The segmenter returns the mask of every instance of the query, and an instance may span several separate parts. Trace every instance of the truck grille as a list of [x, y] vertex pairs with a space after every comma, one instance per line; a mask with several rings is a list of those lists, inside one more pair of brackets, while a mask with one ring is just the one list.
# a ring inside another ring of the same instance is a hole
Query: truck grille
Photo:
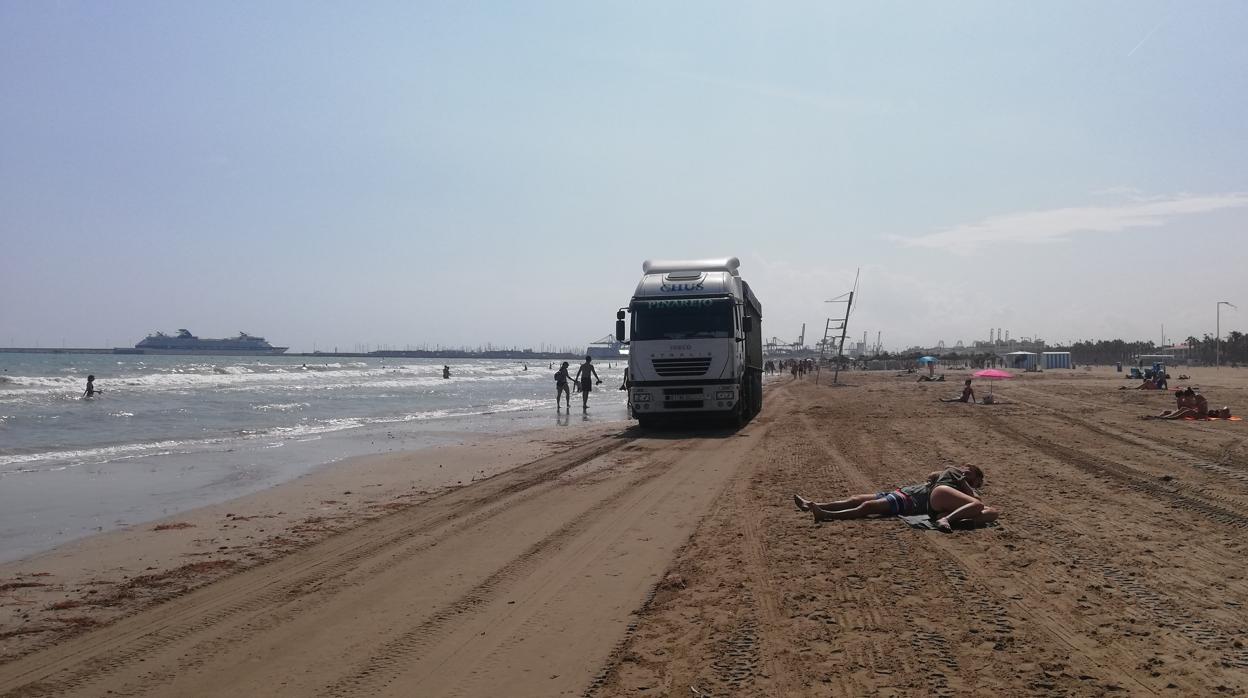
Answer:
[[664, 377], [680, 377], [703, 376], [709, 369], [711, 360], [708, 356], [703, 358], [680, 358], [652, 359], [652, 366], [658, 375]]

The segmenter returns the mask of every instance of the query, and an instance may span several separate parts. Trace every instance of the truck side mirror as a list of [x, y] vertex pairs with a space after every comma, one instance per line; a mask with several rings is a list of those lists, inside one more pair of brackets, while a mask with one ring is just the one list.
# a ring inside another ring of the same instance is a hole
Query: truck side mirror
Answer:
[[622, 319], [617, 319], [615, 326], [615, 336], [617, 341], [624, 342], [625, 338], [625, 321]]
[[617, 311], [616, 317], [617, 321], [621, 321], [625, 319], [625, 310], [621, 309]]
[[744, 332], [749, 333], [753, 332], [754, 329], [753, 324], [753, 316], [743, 316], [742, 327]]

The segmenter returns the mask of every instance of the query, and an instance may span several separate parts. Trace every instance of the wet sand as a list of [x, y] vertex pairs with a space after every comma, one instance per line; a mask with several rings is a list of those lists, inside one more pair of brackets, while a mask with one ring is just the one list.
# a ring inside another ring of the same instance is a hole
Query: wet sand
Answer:
[[[999, 405], [941, 404], [935, 398], [957, 394], [958, 372], [945, 383], [916, 384], [910, 376], [843, 374], [844, 388], [785, 378], [769, 385], [764, 415], [739, 432], [643, 432], [611, 424], [579, 432], [538, 432], [466, 446], [363, 459], [255, 495], [169, 520], [87, 539], [0, 569], [0, 695], [485, 695], [542, 696], [569, 695], [1204, 695], [1241, 693], [1248, 685], [1244, 573], [1233, 562], [1248, 543], [1248, 434], [1245, 422], [1146, 422], [1135, 417], [1171, 406], [1169, 394], [1116, 390], [1127, 382], [1105, 369], [1028, 375], [994, 385]], [[987, 471], [986, 499], [1006, 512], [996, 528], [945, 534], [913, 530], [892, 519], [817, 524], [792, 506], [793, 491], [823, 498], [907, 483], [938, 467], [970, 462]], [[1214, 404], [1248, 405], [1248, 370], [1184, 369]], [[447, 465], [470, 479], [447, 482]]]

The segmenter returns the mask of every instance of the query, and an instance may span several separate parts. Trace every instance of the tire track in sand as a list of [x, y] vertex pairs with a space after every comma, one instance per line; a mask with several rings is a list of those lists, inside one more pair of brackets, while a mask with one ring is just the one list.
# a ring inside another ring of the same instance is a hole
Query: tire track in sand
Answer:
[[[556, 647], [571, 648], [570, 641], [557, 638], [555, 628], [566, 626], [565, 614], [585, 599], [595, 597], [601, 586], [621, 572], [620, 564], [637, 571], [637, 548], [676, 551], [688, 535], [669, 523], [696, 516], [701, 504], [720, 499], [736, 465], [744, 458], [760, 430], [752, 429], [711, 438], [667, 439], [656, 435], [655, 447], [636, 478], [612, 480], [614, 493], [589, 505], [586, 510], [507, 565], [485, 582], [425, 622], [373, 650], [364, 664], [325, 687], [319, 694], [329, 696], [393, 694], [398, 686], [409, 692], [427, 692], [448, 697], [499, 694], [515, 687], [502, 681], [519, 666], [530, 666]], [[628, 598], [628, 610], [648, 598], [654, 586], [640, 578]], [[580, 672], [554, 671], [573, 679]], [[503, 605], [505, 593], [516, 603]], [[683, 512], [671, 520], [665, 512]], [[715, 482], [715, 492], [705, 488]], [[605, 656], [612, 648], [602, 647]], [[718, 467], [703, 466], [714, 461]]]
[[[368, 522], [280, 558], [243, 571], [155, 607], [137, 613], [51, 649], [32, 654], [0, 667], [0, 696], [35, 696], [59, 694], [85, 687], [126, 667], [146, 660], [155, 651], [211, 629], [231, 619], [269, 610], [310, 594], [332, 594], [342, 589], [325, 583], [347, 573], [365, 561], [392, 549], [402, 550], [420, 532], [443, 521], [475, 511], [489, 495], [517, 494], [622, 446], [628, 439], [610, 435], [515, 468], [472, 486], [476, 489], [466, 497], [467, 488], [455, 489], [426, 501], [417, 511], [403, 510]], [[265, 627], [252, 623], [251, 631]]]
[[593, 520], [602, 515], [603, 509], [615, 506], [623, 499], [633, 494], [633, 490], [659, 477], [671, 462], [664, 462], [647, 468], [642, 476], [630, 480], [627, 486], [620, 489], [531, 546], [457, 599], [436, 611], [425, 621], [373, 650], [368, 660], [320, 691], [318, 695], [339, 698], [362, 695], [376, 695], [413, 655], [426, 652], [449, 632], [451, 623], [464, 623], [466, 614], [472, 614], [485, 605], [515, 581], [540, 565], [544, 558], [561, 550], [575, 536], [586, 529]]
[[[1072, 426], [1091, 432], [1104, 439], [1108, 439], [1131, 447], [1157, 454], [1168, 462], [1182, 463], [1234, 482], [1234, 484], [1248, 486], [1248, 470], [1227, 466], [1236, 462], [1235, 457], [1225, 448], [1219, 451], [1217, 457], [1196, 445], [1188, 444], [1186, 448], [1168, 444], [1128, 431], [1114, 431], [1101, 425], [1038, 402], [1016, 400], [1016, 402], [1044, 411], [1048, 416]], [[1037, 392], [1029, 388], [1027, 392]]]
[[[1096, 539], [1087, 527], [1067, 519], [1040, 500], [1022, 508], [1011, 517], [1037, 530], [1045, 530], [1047, 537], [1053, 541], [1052, 552], [1065, 559], [1070, 568], [1092, 571], [1098, 575], [1102, 585], [1115, 589], [1124, 596], [1131, 606], [1145, 610], [1147, 620], [1161, 628], [1173, 630], [1198, 646], [1216, 653], [1218, 663], [1225, 667], [1248, 668], [1248, 648], [1234, 646], [1239, 634], [1238, 627], [1220, 627], [1214, 619], [1202, 617], [1204, 612], [1201, 602], [1208, 602], [1215, 590], [1206, 588], [1202, 596], [1196, 597], [1184, 593], [1178, 584], [1181, 580], [1173, 577], [1164, 570], [1155, 571], [1150, 577], [1162, 583], [1159, 589], [1146, 584], [1136, 570], [1127, 569], [1116, 561], [1127, 559], [1103, 544], [1088, 543]], [[1225, 560], [1204, 555], [1195, 556], [1210, 565], [1220, 567]], [[1039, 519], [1032, 510], [1046, 510], [1052, 515], [1049, 519]], [[997, 430], [1000, 434], [1013, 440], [1018, 432]], [[1077, 464], [1047, 453], [1061, 463]], [[1020, 445], [1031, 446], [1031, 441], [1019, 441]]]
[[996, 431], [1033, 449], [1094, 475], [1105, 475], [1113, 478], [1130, 489], [1170, 503], [1177, 508], [1196, 513], [1214, 522], [1240, 529], [1248, 529], [1248, 517], [1233, 508], [1239, 504], [1232, 499], [1207, 492], [1198, 492], [1195, 488], [1179, 483], [1168, 483], [1164, 485], [1155, 477], [1147, 475], [1128, 465], [1097, 456], [1026, 433], [1004, 422], [1000, 417], [986, 417], [987, 423]]

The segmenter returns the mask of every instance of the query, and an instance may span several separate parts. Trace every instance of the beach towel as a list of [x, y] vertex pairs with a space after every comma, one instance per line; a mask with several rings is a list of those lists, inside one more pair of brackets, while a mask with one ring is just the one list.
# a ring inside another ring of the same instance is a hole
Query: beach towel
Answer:
[[932, 530], [936, 530], [935, 524], [928, 514], [920, 514], [916, 515], [900, 515], [897, 517], [912, 528]]
[[[900, 515], [897, 517], [911, 527], [916, 529], [925, 530], [938, 530], [934, 522], [928, 514], [908, 515], [910, 516]], [[997, 522], [991, 522], [987, 524], [981, 525], [966, 521], [962, 521], [953, 523], [953, 528], [961, 530], [968, 530], [976, 528], [991, 527], [995, 527]]]
[[1188, 416], [1181, 419], [1184, 421], [1243, 421], [1242, 417], [1234, 415], [1228, 418], [1212, 417], [1202, 417], [1204, 418]]

